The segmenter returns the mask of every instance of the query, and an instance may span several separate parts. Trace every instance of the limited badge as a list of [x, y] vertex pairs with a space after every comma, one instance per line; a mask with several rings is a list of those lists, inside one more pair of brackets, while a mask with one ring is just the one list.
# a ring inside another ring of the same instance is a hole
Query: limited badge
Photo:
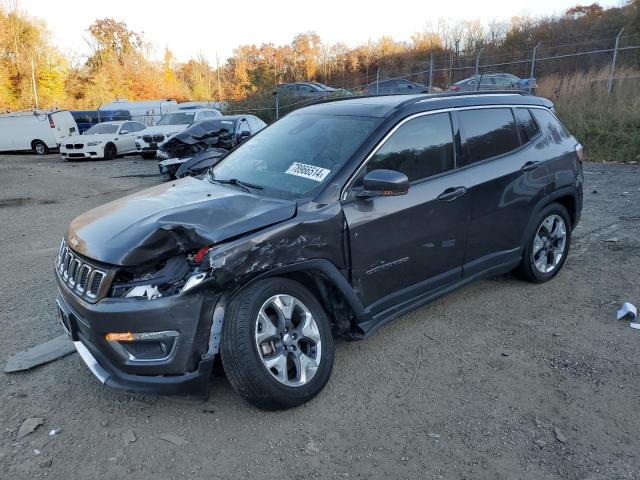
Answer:
[[331, 171], [331, 170], [311, 165], [300, 163], [295, 161], [286, 171], [285, 173], [305, 178], [319, 182], [323, 181]]

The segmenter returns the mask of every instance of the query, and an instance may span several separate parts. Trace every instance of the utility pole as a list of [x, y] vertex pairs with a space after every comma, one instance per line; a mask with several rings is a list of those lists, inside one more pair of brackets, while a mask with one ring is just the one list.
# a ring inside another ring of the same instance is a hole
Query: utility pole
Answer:
[[616, 37], [614, 51], [611, 68], [608, 84], [608, 94], [612, 93], [614, 75], [618, 51], [619, 43], [620, 38], [623, 33], [625, 29], [622, 28]]
[[380, 68], [378, 65], [376, 76], [376, 94], [380, 93], [379, 92], [379, 80]]
[[32, 85], [33, 89], [36, 108], [37, 111], [39, 108], [39, 104], [38, 99], [36, 82], [35, 73], [34, 62], [32, 57], [31, 61], [32, 79]]

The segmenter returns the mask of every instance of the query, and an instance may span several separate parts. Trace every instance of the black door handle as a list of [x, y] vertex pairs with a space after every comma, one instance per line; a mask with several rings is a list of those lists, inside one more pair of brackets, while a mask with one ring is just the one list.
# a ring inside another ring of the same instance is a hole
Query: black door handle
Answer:
[[452, 201], [465, 194], [467, 191], [465, 187], [459, 186], [461, 187], [452, 187], [448, 188], [436, 198], [440, 200], [445, 201]]
[[521, 168], [520, 170], [523, 171], [529, 171], [534, 169], [537, 168], [540, 163], [540, 161], [527, 161]]

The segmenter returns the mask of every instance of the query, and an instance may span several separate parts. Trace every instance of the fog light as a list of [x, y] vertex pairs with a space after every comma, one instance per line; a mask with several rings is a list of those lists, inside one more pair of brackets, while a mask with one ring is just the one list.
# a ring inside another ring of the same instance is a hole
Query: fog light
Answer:
[[177, 339], [179, 332], [173, 330], [171, 331], [133, 333], [129, 332], [114, 333], [116, 332], [108, 333], [105, 337], [111, 347], [121, 356], [126, 360], [132, 362], [136, 362], [161, 361], [171, 356], [175, 348]]

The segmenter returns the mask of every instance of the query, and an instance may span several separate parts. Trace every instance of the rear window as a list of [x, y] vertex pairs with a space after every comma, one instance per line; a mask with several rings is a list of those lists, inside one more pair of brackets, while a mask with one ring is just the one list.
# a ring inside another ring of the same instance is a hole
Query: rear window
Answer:
[[537, 136], [541, 132], [536, 122], [531, 113], [528, 109], [522, 108], [515, 109], [515, 114], [518, 121], [518, 127], [522, 141], [523, 143], [527, 143]]
[[465, 164], [470, 164], [507, 153], [518, 148], [520, 144], [515, 120], [510, 108], [483, 108], [485, 109], [463, 110], [457, 113], [461, 128], [466, 138], [467, 159]]

